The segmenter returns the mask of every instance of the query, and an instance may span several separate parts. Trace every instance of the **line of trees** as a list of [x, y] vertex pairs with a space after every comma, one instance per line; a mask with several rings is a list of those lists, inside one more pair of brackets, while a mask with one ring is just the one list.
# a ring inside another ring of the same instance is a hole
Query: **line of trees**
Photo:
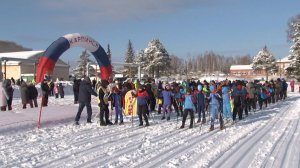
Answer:
[[[216, 72], [216, 71], [225, 73], [229, 73], [230, 66], [234, 64], [246, 65], [251, 63], [252, 59], [250, 55], [238, 56], [225, 56], [214, 53], [213, 51], [204, 53], [194, 57], [188, 57], [187, 59], [183, 59], [178, 56], [174, 55], [169, 55], [168, 52], [158, 38], [150, 41], [147, 48], [143, 49], [135, 56], [132, 43], [129, 39], [127, 51], [125, 57], [125, 63], [131, 63], [140, 64], [142, 69], [150, 76], [154, 76], [158, 77], [164, 75], [162, 76], [178, 75], [184, 75], [188, 73], [199, 75], [204, 74], [208, 74]], [[124, 66], [126, 74], [132, 78], [132, 72], [136, 72], [137, 70], [135, 67]]]

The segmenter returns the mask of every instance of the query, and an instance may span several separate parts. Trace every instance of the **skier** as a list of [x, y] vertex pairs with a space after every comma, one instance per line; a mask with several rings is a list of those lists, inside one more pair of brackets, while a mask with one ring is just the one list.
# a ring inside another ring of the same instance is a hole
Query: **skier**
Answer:
[[202, 90], [202, 86], [200, 83], [197, 87], [198, 92], [197, 93], [195, 96], [196, 96], [197, 105], [197, 109], [198, 117], [197, 123], [200, 123], [201, 121], [201, 114], [202, 116], [202, 124], [206, 123], [205, 110], [204, 112], [205, 104], [205, 95]]
[[250, 112], [252, 108], [254, 112], [255, 110], [256, 112], [256, 105], [257, 99], [256, 101], [256, 96], [255, 92], [256, 93], [255, 89], [254, 84], [253, 82], [250, 82], [246, 84], [247, 94], [248, 92], [247, 96], [248, 102], [248, 109]]
[[[208, 99], [210, 103], [210, 107], [211, 121], [211, 126], [209, 130], [211, 131], [214, 130], [214, 122], [217, 117], [219, 108], [219, 99], [221, 99], [221, 97], [216, 91], [215, 85], [210, 85], [209, 89], [210, 91], [210, 95]], [[221, 130], [224, 129], [224, 126], [222, 122], [220, 122], [220, 128]]]
[[120, 116], [120, 125], [123, 124], [123, 112], [122, 114], [123, 102], [124, 98], [122, 94], [121, 90], [120, 90], [117, 88], [115, 88], [113, 93], [112, 96], [112, 105], [115, 109], [115, 123], [113, 124], [118, 124], [118, 119]]
[[180, 128], [180, 129], [184, 128], [186, 119], [188, 114], [189, 113], [191, 117], [190, 124], [189, 128], [193, 128], [194, 115], [194, 111], [193, 96], [191, 93], [190, 87], [186, 89], [186, 94], [183, 96], [184, 100], [184, 105], [183, 109], [184, 107], [184, 112], [183, 117], [182, 124]]
[[228, 124], [232, 118], [232, 114], [230, 102], [230, 89], [228, 85], [227, 81], [225, 81], [222, 86], [222, 93], [223, 105], [222, 109], [223, 107], [223, 113], [224, 119]]
[[149, 126], [148, 118], [147, 114], [148, 110], [147, 100], [149, 96], [144, 86], [140, 84], [138, 86], [138, 91], [137, 93], [131, 92], [132, 96], [137, 97], [137, 111], [139, 119], [139, 126], [143, 126], [143, 120], [142, 118], [143, 116], [146, 123], [145, 127], [146, 126]]
[[232, 93], [234, 105], [233, 112], [233, 124], [236, 123], [236, 116], [238, 113], [239, 120], [242, 120], [243, 101], [242, 94], [242, 86], [240, 81], [237, 81], [237, 82], [233, 84], [232, 89]]
[[162, 91], [163, 103], [163, 115], [161, 119], [164, 120], [166, 115], [167, 115], [167, 120], [170, 120], [171, 110], [171, 105], [172, 105], [171, 101], [173, 96], [174, 96], [170, 89], [170, 87], [168, 83], [165, 87], [165, 90]]

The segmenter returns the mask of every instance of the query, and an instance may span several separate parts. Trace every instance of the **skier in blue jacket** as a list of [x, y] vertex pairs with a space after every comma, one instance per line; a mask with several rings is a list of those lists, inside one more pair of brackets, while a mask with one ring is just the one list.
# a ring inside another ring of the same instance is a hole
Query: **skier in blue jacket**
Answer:
[[[216, 88], [215, 85], [210, 85], [209, 90], [210, 88], [210, 94], [209, 98], [210, 104], [211, 123], [210, 131], [214, 130], [214, 122], [217, 117], [218, 113], [219, 105], [219, 99], [221, 99], [221, 96], [216, 92]], [[223, 129], [224, 128], [222, 122], [220, 122], [221, 126], [220, 125], [220, 129]]]
[[189, 88], [186, 90], [186, 94], [184, 96], [184, 111], [182, 123], [181, 127], [180, 127], [181, 129], [184, 128], [186, 119], [188, 114], [189, 113], [191, 117], [190, 124], [189, 128], [193, 128], [194, 115], [194, 111], [193, 96], [191, 93], [191, 90]]

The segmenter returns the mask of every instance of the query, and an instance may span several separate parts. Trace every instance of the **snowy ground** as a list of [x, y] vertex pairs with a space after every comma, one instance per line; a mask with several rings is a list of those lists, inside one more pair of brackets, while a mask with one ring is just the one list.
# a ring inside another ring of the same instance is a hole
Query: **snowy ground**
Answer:
[[[251, 112], [249, 116], [235, 125], [226, 125], [226, 129], [221, 131], [217, 129], [208, 133], [209, 123], [200, 127], [199, 123], [194, 129], [178, 129], [181, 123], [181, 117], [178, 125], [174, 112], [171, 121], [161, 121], [160, 116], [156, 115], [150, 119], [150, 127], [137, 127], [138, 121], [135, 116], [133, 126], [127, 118], [125, 125], [119, 125], [100, 127], [96, 121], [92, 124], [86, 124], [86, 108], [83, 113], [80, 126], [75, 126], [73, 122], [78, 106], [73, 104], [73, 95], [68, 95], [63, 99], [50, 98], [49, 106], [42, 109], [42, 128], [38, 129], [36, 127], [40, 108], [22, 109], [18, 98], [14, 99], [14, 106], [13, 111], [0, 112], [0, 167], [127, 167], [185, 167], [229, 167], [278, 167], [295, 168], [300, 167], [300, 127], [299, 123], [300, 117], [300, 93], [289, 93], [287, 99], [258, 112]], [[94, 97], [93, 99], [93, 117], [99, 111]], [[189, 120], [185, 125], [188, 126]]]

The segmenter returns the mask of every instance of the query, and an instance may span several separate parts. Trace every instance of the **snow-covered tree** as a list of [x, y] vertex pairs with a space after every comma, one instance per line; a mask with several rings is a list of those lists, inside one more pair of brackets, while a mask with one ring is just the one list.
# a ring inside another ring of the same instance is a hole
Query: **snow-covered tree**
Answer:
[[[134, 52], [131, 41], [129, 40], [126, 54], [125, 59], [125, 63], [134, 63], [135, 57]], [[124, 66], [126, 74], [130, 77], [134, 77], [134, 73], [135, 74], [137, 73], [137, 69], [136, 67], [128, 66], [129, 65], [125, 66], [127, 65]]]
[[107, 55], [109, 59], [110, 63], [111, 61], [111, 56], [112, 58], [110, 47], [110, 45], [108, 43], [107, 50]]
[[[89, 65], [96, 63], [95, 62], [89, 59], [90, 55], [87, 51], [88, 50], [84, 50], [80, 56], [80, 60], [77, 62], [79, 63], [75, 69], [73, 70], [75, 71], [73, 71], [76, 78], [83, 78], [87, 76], [87, 66], [89, 62]], [[89, 66], [88, 70], [90, 71], [88, 72], [89, 76], [95, 76], [96, 72], [94, 68], [91, 66]]]
[[147, 72], [153, 76], [155, 75], [158, 77], [160, 76], [160, 72], [163, 71], [167, 72], [166, 71], [170, 66], [170, 62], [171, 60], [167, 51], [159, 40], [160, 39], [154, 39], [149, 42], [148, 47], [144, 49], [141, 53], [139, 53], [138, 59], [142, 60], [142, 68], [147, 71], [149, 71]]
[[268, 80], [268, 73], [271, 72], [275, 72], [277, 68], [276, 67], [275, 63], [276, 59], [275, 58], [268, 50], [266, 46], [262, 49], [262, 50], [258, 52], [258, 54], [254, 57], [252, 65], [252, 67], [255, 71], [260, 70], [264, 70], [266, 74], [266, 80]]
[[300, 81], [300, 15], [298, 15], [298, 16], [290, 20], [289, 27], [288, 34], [289, 32], [289, 38], [293, 44], [290, 48], [290, 54], [288, 57], [289, 60], [291, 60], [291, 62], [287, 70], [289, 76], [295, 78], [299, 81]]

